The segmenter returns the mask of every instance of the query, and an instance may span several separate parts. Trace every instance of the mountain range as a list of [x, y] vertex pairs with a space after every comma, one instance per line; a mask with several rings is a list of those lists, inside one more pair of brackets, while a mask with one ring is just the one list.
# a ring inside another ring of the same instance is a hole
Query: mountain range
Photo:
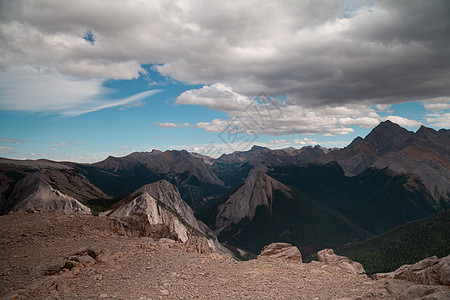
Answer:
[[102, 161], [90, 164], [41, 160], [13, 160], [0, 158], [0, 214], [18, 210], [34, 211], [45, 210], [58, 210], [67, 213], [97, 213], [107, 210], [109, 216], [120, 218], [143, 213], [151, 224], [165, 224], [182, 242], [199, 236], [206, 237], [212, 249], [221, 247], [216, 238], [222, 243], [256, 253], [264, 246], [275, 241], [287, 242], [297, 246], [307, 255], [327, 247], [339, 247], [379, 235], [411, 221], [431, 216], [450, 208], [450, 129], [436, 130], [422, 126], [417, 132], [411, 132], [390, 121], [379, 123], [365, 138], [358, 137], [343, 149], [330, 149], [319, 146], [300, 148], [272, 149], [256, 146], [247, 151], [239, 151], [214, 158], [182, 150], [136, 152], [123, 157], [109, 157]]

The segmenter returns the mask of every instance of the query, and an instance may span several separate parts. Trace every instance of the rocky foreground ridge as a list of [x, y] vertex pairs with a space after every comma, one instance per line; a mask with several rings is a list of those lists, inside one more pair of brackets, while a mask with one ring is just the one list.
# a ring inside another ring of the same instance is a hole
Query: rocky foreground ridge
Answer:
[[[0, 294], [3, 299], [217, 299], [448, 299], [450, 291], [448, 286], [432, 284], [420, 284], [387, 276], [377, 281], [344, 266], [353, 262], [334, 254], [330, 249], [324, 251], [317, 262], [302, 263], [296, 248], [284, 243], [271, 244], [261, 254], [259, 259], [242, 262], [237, 261], [226, 255], [196, 253], [194, 249], [170, 238], [126, 236], [116, 230], [109, 217], [96, 217], [88, 215], [67, 215], [55, 212], [29, 213], [19, 212], [0, 217], [0, 271]], [[428, 267], [439, 265], [440, 278], [448, 275], [448, 257], [433, 263], [420, 263]], [[417, 273], [419, 268], [415, 266], [410, 269]]]

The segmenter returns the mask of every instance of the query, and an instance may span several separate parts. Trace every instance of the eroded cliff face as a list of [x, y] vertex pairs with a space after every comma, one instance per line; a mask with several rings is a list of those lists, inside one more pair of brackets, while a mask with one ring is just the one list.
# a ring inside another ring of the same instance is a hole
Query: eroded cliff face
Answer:
[[18, 211], [22, 210], [33, 211], [51, 210], [58, 211], [70, 214], [72, 213], [91, 214], [90, 210], [83, 202], [93, 199], [109, 199], [110, 197], [94, 186], [83, 176], [74, 170], [64, 170], [48, 169], [30, 174], [17, 182], [3, 204], [2, 210], [5, 214], [9, 211]]
[[281, 190], [286, 193], [289, 193], [290, 189], [283, 184], [264, 173], [264, 167], [261, 165], [256, 167], [252, 170], [242, 186], [234, 193], [229, 198], [225, 203], [218, 207], [218, 211], [216, 216], [215, 231], [217, 235], [232, 225], [238, 223], [246, 218], [250, 221], [254, 218], [257, 207], [262, 205], [267, 206], [270, 213], [271, 211], [273, 195], [274, 190]]
[[109, 214], [109, 216], [118, 218], [131, 216], [136, 213], [144, 213], [147, 217], [150, 224], [155, 225], [162, 224], [168, 226], [170, 230], [176, 234], [179, 240], [185, 243], [192, 240], [199, 241], [203, 239], [202, 243], [217, 252], [227, 252], [219, 243], [213, 233], [207, 226], [196, 219], [192, 210], [181, 198], [179, 191], [174, 185], [165, 180], [159, 181], [146, 185], [136, 191], [129, 196], [129, 202], [121, 206]]
[[53, 189], [51, 186], [41, 181], [38, 185], [33, 187], [34, 190], [25, 198], [14, 206], [10, 211], [26, 211], [30, 212], [51, 210], [65, 213], [66, 214], [91, 214], [91, 210], [76, 199], [62, 193], [58, 190]]

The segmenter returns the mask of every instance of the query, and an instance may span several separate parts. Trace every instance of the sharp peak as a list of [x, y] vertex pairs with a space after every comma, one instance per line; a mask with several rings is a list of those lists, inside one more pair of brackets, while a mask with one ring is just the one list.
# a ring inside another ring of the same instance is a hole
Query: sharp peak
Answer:
[[416, 133], [421, 132], [428, 131], [428, 132], [432, 131], [433, 132], [439, 132], [435, 130], [435, 129], [421, 125], [419, 129], [416, 132]]
[[388, 127], [402, 128], [404, 127], [402, 127], [396, 123], [393, 122], [389, 120], [385, 120], [385, 121], [380, 122], [375, 128], [381, 127], [379, 128]]
[[380, 122], [377, 126], [372, 129], [370, 133], [366, 136], [366, 138], [374, 134], [378, 134], [383, 131], [387, 129], [388, 130], [399, 132], [409, 133], [413, 133], [413, 132], [408, 130], [401, 126], [389, 120], [385, 120], [387, 121]]

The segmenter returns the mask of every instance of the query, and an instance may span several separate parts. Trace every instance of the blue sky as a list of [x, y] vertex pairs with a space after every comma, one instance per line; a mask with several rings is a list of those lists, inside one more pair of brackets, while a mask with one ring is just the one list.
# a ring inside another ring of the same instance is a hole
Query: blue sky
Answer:
[[437, 129], [450, 127], [450, 63], [448, 57], [449, 6], [447, 1], [420, 2], [350, 1], [299, 1], [293, 6], [289, 2], [249, 4], [238, 2], [221, 3], [178, 1], [168, 4], [163, 1], [151, 1], [141, 6], [136, 2], [102, 4], [95, 1], [73, 3], [45, 1], [14, 1], [2, 4], [0, 16], [0, 141], [0, 156], [18, 159], [44, 159], [90, 162], [100, 161], [110, 155], [121, 156], [137, 151], [180, 149], [216, 156], [236, 150], [245, 150], [256, 144], [272, 148], [297, 147], [319, 144], [326, 147], [343, 147], [357, 136], [364, 136], [381, 121], [389, 119], [414, 132], [422, 125]]

